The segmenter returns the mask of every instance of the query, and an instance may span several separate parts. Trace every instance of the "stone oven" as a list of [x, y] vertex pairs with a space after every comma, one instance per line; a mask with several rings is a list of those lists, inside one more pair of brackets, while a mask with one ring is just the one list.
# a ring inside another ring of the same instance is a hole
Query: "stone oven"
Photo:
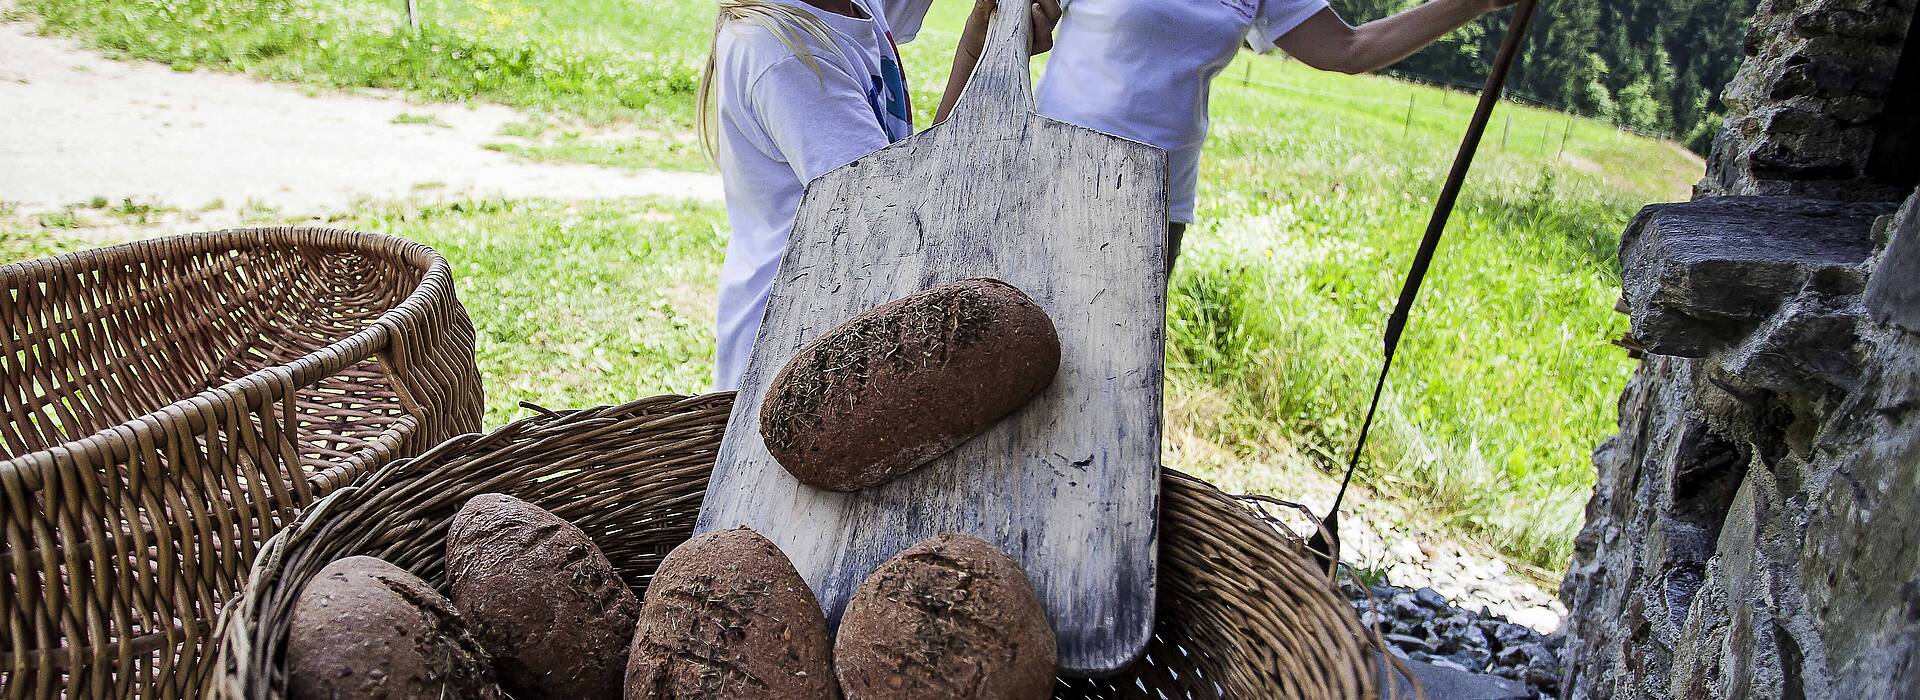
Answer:
[[1569, 607], [1566, 690], [1577, 698], [1920, 698], [1920, 192], [1920, 30], [1915, 29], [1915, 0], [1765, 0], [1751, 26], [1745, 62], [1726, 93], [1730, 111], [1693, 202], [1648, 206], [1622, 237], [1623, 310], [1633, 328], [1624, 342], [1643, 361], [1618, 403], [1620, 431], [1594, 452], [1598, 481], [1561, 595]]

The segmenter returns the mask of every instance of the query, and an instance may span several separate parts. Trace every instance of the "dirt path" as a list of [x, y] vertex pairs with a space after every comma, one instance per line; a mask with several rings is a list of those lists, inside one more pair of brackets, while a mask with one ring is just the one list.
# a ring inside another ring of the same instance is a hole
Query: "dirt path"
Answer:
[[500, 127], [521, 117], [507, 107], [409, 103], [398, 99], [332, 94], [309, 96], [297, 87], [267, 83], [240, 75], [206, 72], [175, 72], [160, 64], [108, 60], [67, 40], [33, 35], [30, 22], [0, 22], [0, 197], [27, 212], [51, 210], [100, 196], [116, 202], [123, 198], [192, 210], [218, 200], [231, 209], [252, 201], [290, 214], [319, 213], [344, 207], [357, 198], [479, 196], [590, 198], [650, 195], [719, 199], [719, 178], [708, 174], [624, 171], [590, 166], [525, 163], [481, 147], [497, 140]]

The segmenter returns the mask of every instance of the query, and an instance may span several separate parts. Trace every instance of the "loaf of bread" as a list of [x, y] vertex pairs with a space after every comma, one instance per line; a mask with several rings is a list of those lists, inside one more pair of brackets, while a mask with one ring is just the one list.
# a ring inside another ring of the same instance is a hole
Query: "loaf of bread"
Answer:
[[662, 562], [647, 590], [626, 673], [626, 700], [651, 700], [657, 698], [731, 700], [828, 700], [837, 697], [830, 661], [831, 647], [824, 617], [810, 588], [778, 547], [754, 531], [744, 528], [697, 535], [673, 550]]
[[485, 494], [471, 498], [453, 519], [446, 542], [447, 577], [452, 600], [494, 660], [500, 684], [519, 700], [585, 700], [620, 697], [628, 646], [641, 604], [594, 542], [581, 529], [530, 503], [503, 494]]
[[843, 613], [834, 648], [835, 670], [843, 693], [850, 700], [1042, 700], [1050, 696], [1057, 670], [1056, 641], [1045, 611], [1019, 564], [986, 542], [969, 536], [948, 534], [932, 538], [908, 548], [875, 571], [857, 589]]
[[883, 483], [920, 466], [982, 432], [1030, 401], [1052, 382], [1061, 361], [1060, 343], [1052, 321], [1032, 299], [1011, 285], [993, 279], [971, 279], [931, 288], [866, 311], [802, 347], [768, 386], [760, 416], [761, 432], [771, 455], [801, 482], [832, 491], [853, 491]]
[[388, 562], [374, 557], [358, 556], [333, 561], [302, 589], [292, 611], [285, 654], [288, 677], [288, 697], [294, 700], [335, 700], [342, 697], [375, 700], [440, 700], [444, 698], [503, 700], [489, 657], [455, 608], [426, 582]]

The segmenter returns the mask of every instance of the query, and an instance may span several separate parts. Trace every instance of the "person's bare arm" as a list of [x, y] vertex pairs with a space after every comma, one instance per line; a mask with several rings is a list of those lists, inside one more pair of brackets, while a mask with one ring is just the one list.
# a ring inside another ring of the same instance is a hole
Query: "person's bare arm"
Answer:
[[[997, 4], [994, 0], [976, 0], [956, 50], [948, 82], [936, 112], [935, 123], [943, 121], [950, 113], [982, 54], [990, 18]], [[1032, 25], [1030, 52], [1033, 56], [1051, 50], [1053, 30], [1061, 14], [1060, 0], [1031, 0], [1029, 7]]]
[[1355, 27], [1350, 25], [1330, 8], [1319, 12], [1279, 39], [1275, 45], [1306, 64], [1319, 69], [1354, 74], [1375, 71], [1400, 61], [1483, 14], [1515, 4], [1519, 0], [1432, 0], [1408, 10]]

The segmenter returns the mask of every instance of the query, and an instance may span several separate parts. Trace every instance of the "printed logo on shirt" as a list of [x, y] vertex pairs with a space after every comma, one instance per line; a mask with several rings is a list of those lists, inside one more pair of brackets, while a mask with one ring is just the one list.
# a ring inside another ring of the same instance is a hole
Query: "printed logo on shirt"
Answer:
[[875, 110], [876, 116], [891, 142], [899, 141], [912, 134], [912, 112], [910, 98], [906, 88], [904, 73], [898, 60], [898, 48], [890, 31], [885, 36], [891, 55], [882, 56], [880, 62], [880, 75], [871, 76], [873, 83], [869, 91], [869, 102]]

